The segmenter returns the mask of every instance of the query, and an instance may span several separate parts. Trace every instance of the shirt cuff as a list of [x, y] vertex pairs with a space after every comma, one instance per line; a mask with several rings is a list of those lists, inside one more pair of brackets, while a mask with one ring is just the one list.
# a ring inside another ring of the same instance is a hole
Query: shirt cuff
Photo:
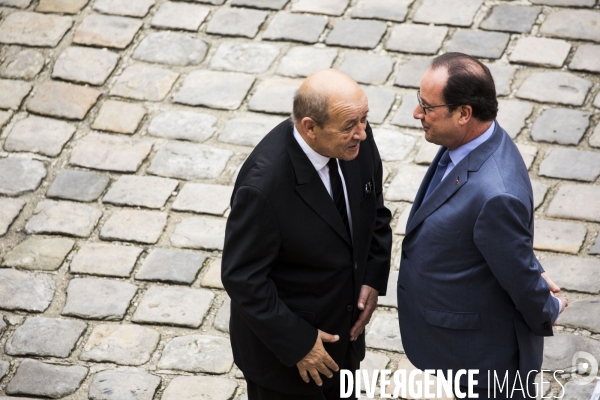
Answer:
[[562, 302], [559, 298], [555, 297], [553, 297], [554, 299], [557, 303], [557, 309], [553, 316], [552, 323], [553, 323], [557, 320], [560, 313], [560, 311], [562, 308]]

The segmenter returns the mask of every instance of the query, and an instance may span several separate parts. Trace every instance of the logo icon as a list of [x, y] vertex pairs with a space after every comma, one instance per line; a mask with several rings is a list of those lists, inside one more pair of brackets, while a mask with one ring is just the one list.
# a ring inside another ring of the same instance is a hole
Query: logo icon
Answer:
[[572, 362], [572, 375], [574, 383], [580, 385], [586, 385], [595, 381], [598, 374], [598, 362], [592, 354], [584, 351], [578, 351], [573, 355]]

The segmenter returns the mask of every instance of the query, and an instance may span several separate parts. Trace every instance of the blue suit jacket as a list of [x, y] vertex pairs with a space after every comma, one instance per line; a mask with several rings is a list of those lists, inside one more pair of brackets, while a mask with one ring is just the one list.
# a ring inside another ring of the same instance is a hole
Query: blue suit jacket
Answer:
[[534, 255], [533, 246], [534, 211], [532, 190], [527, 170], [518, 149], [504, 130], [497, 123], [493, 135], [456, 165], [430, 196], [423, 202], [424, 195], [445, 147], [441, 148], [431, 165], [419, 189], [409, 217], [402, 252], [398, 283], [398, 309], [403, 346], [410, 361], [419, 369], [480, 369], [478, 387], [487, 387], [487, 371], [495, 371], [503, 377], [507, 370], [525, 375], [530, 371], [542, 368], [543, 336], [552, 336], [552, 319], [557, 307], [541, 274], [542, 270]]

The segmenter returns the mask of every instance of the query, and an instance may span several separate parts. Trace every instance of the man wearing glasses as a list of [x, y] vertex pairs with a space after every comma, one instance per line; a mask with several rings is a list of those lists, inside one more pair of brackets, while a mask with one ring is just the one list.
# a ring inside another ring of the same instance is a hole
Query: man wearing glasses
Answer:
[[[533, 194], [527, 170], [516, 146], [495, 120], [498, 107], [494, 82], [489, 69], [473, 57], [460, 53], [448, 53], [436, 58], [422, 79], [414, 118], [421, 120], [426, 140], [441, 146], [418, 191], [407, 223], [398, 282], [398, 308], [403, 345], [408, 358], [418, 369], [449, 370], [478, 370], [477, 382], [469, 397], [466, 374], [460, 378], [461, 389], [455, 396], [474, 398], [536, 398], [534, 379], [542, 364], [543, 337], [552, 335], [552, 325], [568, 303], [567, 298], [556, 298], [550, 290], [559, 291], [545, 276], [533, 253]], [[494, 375], [503, 383], [506, 376], [508, 383], [501, 392], [498, 385], [494, 388]]]

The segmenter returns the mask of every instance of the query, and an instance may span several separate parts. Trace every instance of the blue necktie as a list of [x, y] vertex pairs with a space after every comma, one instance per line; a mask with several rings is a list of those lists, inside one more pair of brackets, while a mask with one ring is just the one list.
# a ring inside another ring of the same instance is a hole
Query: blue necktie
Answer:
[[439, 161], [434, 174], [430, 182], [429, 186], [423, 199], [424, 202], [429, 196], [436, 188], [440, 183], [443, 177], [449, 163], [451, 160], [447, 149], [443, 154]]

